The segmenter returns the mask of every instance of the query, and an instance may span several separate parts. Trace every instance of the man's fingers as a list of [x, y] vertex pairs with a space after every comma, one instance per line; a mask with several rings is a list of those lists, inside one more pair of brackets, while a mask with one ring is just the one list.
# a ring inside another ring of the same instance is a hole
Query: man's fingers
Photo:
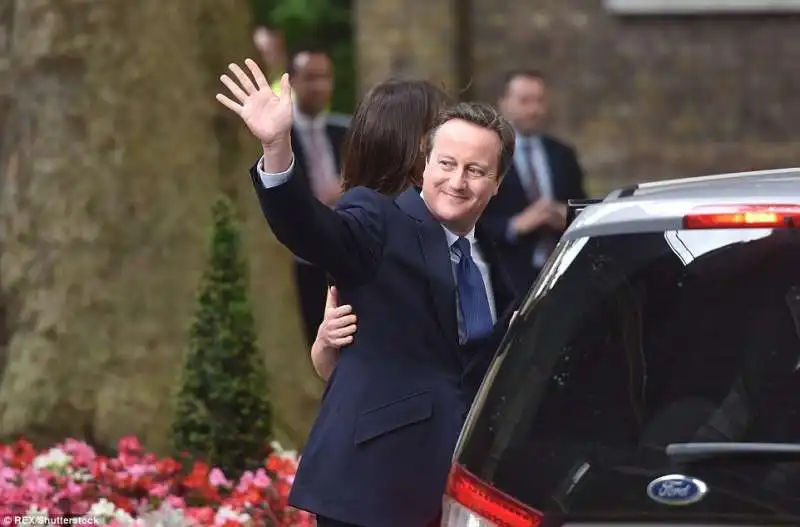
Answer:
[[247, 98], [247, 94], [227, 75], [222, 75], [220, 78], [221, 81], [239, 101], [240, 103], [244, 103], [245, 99]]
[[260, 68], [255, 61], [249, 58], [245, 60], [245, 64], [248, 68], [252, 74], [254, 78], [259, 89], [271, 89], [268, 81]]
[[242, 115], [241, 114], [243, 107], [239, 104], [235, 102], [225, 95], [218, 93], [215, 98], [219, 102], [228, 108], [233, 111], [238, 115]]
[[246, 93], [251, 94], [257, 91], [256, 87], [246, 73], [242, 70], [240, 66], [232, 62], [229, 66], [230, 71], [234, 74], [242, 87]]

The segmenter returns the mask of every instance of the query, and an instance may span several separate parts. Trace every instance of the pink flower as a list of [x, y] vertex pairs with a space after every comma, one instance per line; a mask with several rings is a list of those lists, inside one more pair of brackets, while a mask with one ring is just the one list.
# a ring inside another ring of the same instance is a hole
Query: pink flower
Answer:
[[150, 495], [154, 497], [161, 498], [166, 498], [170, 491], [170, 485], [166, 483], [160, 483], [152, 486], [149, 491]]
[[209, 482], [212, 486], [216, 487], [220, 487], [220, 486], [225, 488], [230, 487], [231, 483], [220, 469], [215, 467], [209, 471]]
[[177, 509], [186, 509], [186, 504], [183, 498], [176, 496], [168, 496], [165, 501], [170, 507]]
[[245, 471], [241, 477], [239, 482], [236, 487], [236, 492], [244, 492], [252, 486], [254, 485], [254, 474], [250, 471]]
[[255, 476], [252, 482], [252, 484], [258, 488], [262, 489], [266, 488], [272, 484], [272, 480], [269, 477], [266, 472], [263, 468], [259, 468], [256, 472]]
[[[69, 437], [55, 447], [68, 456], [54, 472], [33, 466], [33, 460], [51, 448], [37, 452], [30, 443], [24, 440], [0, 446], [0, 516], [24, 514], [32, 505], [53, 515], [66, 514], [84, 515], [97, 503], [106, 502], [134, 517], [136, 527], [144, 527], [139, 515], [158, 509], [162, 503], [182, 511], [201, 525], [213, 525], [216, 519], [228, 527], [239, 524], [240, 514], [246, 510], [255, 525], [273, 525], [277, 527], [310, 527], [314, 524], [311, 515], [291, 509], [285, 501], [297, 467], [295, 456], [273, 454], [264, 459], [264, 468], [245, 473], [238, 481], [229, 481], [221, 468], [210, 468], [202, 459], [162, 458], [144, 450], [136, 437], [120, 438], [118, 454], [114, 457], [99, 456], [84, 442]], [[230, 492], [219, 492], [218, 488], [236, 488]]]
[[91, 463], [96, 457], [94, 450], [84, 443], [73, 439], [68, 439], [59, 447], [73, 457], [72, 464], [74, 465], [85, 466]]
[[117, 448], [119, 452], [132, 453], [139, 453], [142, 449], [141, 445], [138, 439], [134, 436], [126, 436], [119, 439]]

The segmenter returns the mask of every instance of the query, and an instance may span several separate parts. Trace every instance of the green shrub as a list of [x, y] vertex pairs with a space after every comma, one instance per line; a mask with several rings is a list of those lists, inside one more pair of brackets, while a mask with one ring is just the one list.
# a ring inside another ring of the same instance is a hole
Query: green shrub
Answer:
[[219, 198], [213, 209], [213, 230], [209, 262], [201, 282], [198, 307], [190, 335], [190, 344], [184, 368], [182, 383], [177, 397], [175, 419], [173, 425], [173, 445], [177, 453], [186, 452], [221, 468], [228, 474], [235, 477], [245, 470], [263, 463], [272, 432], [272, 412], [268, 397], [268, 384], [263, 360], [258, 350], [253, 316], [248, 298], [245, 265], [241, 255], [241, 240], [232, 205], [226, 198]]

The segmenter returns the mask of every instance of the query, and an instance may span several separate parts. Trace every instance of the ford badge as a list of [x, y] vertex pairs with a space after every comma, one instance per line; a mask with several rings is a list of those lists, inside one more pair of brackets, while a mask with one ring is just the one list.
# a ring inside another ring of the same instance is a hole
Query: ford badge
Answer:
[[676, 506], [682, 506], [695, 503], [703, 499], [709, 489], [704, 482], [694, 478], [682, 475], [673, 474], [660, 477], [650, 482], [647, 488], [647, 494], [654, 501], [665, 505]]

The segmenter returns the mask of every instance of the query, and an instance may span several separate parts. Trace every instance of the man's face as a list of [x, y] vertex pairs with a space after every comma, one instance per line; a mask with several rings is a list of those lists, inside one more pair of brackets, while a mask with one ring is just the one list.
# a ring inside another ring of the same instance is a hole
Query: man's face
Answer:
[[330, 101], [333, 90], [333, 67], [331, 61], [325, 53], [302, 53], [295, 57], [295, 70], [291, 80], [294, 96], [300, 110], [309, 115], [313, 116], [318, 114], [324, 110]]
[[499, 187], [498, 166], [501, 144], [499, 136], [493, 131], [462, 120], [455, 119], [442, 124], [433, 136], [432, 148], [423, 175], [423, 194], [427, 205], [432, 215], [443, 225], [456, 234], [465, 235], [472, 229], [491, 198], [497, 193]]
[[525, 76], [518, 76], [509, 83], [506, 92], [500, 102], [500, 108], [503, 114], [519, 132], [525, 135], [538, 133], [542, 129], [547, 110], [544, 84], [541, 79], [537, 79]]

